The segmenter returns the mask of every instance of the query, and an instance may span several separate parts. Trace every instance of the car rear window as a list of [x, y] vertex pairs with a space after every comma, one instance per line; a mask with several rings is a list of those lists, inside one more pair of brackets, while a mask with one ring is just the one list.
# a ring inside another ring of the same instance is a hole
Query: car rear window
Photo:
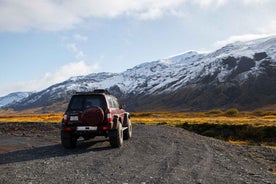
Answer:
[[90, 96], [86, 95], [77, 95], [72, 97], [68, 107], [68, 110], [74, 111], [83, 110], [93, 106], [98, 106], [102, 108], [102, 109], [106, 109], [106, 104], [104, 96], [100, 95], [94, 95]]

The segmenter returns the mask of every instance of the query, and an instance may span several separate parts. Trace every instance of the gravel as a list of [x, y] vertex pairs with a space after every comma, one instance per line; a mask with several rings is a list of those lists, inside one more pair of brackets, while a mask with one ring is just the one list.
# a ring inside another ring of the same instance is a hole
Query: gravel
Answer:
[[26, 183], [28, 184], [43, 183], [112, 183], [129, 184], [133, 183], [143, 184], [154, 183], [158, 184], [167, 183], [194, 183], [198, 184], [211, 183], [268, 183], [276, 183], [276, 177], [275, 173], [276, 163], [276, 150], [268, 148], [248, 146], [240, 146], [234, 145], [218, 140], [198, 135], [179, 128], [159, 126], [133, 125], [133, 137], [129, 140], [124, 142], [123, 147], [117, 149], [111, 148], [107, 138], [99, 137], [88, 141], [80, 140], [76, 148], [71, 150], [65, 149], [60, 145], [59, 128], [58, 124], [35, 123], [31, 124], [21, 123], [16, 123], [17, 129], [12, 128], [14, 124], [0, 124], [0, 183]]

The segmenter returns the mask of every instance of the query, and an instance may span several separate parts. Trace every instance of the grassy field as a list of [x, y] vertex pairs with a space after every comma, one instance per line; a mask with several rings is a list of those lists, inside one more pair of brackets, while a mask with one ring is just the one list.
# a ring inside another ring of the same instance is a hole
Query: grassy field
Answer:
[[11, 122], [41, 122], [54, 123], [61, 122], [62, 118], [62, 113], [52, 114], [17, 114], [11, 113], [13, 114], [0, 114], [0, 123]]
[[218, 124], [241, 125], [264, 126], [276, 126], [276, 113], [272, 112], [268, 112], [263, 115], [258, 115], [254, 112], [241, 112], [237, 114], [233, 115], [229, 115], [222, 113], [215, 114], [208, 112], [188, 112], [178, 113], [156, 112], [140, 112], [138, 113], [132, 113], [131, 116], [132, 122], [148, 124], [152, 125], [157, 124], [164, 124], [172, 126], [178, 126], [184, 123], [193, 124], [206, 124], [204, 123], [213, 124]]
[[[205, 136], [208, 136], [224, 140], [234, 143], [239, 144], [264, 145], [274, 147], [276, 146], [276, 111], [264, 111], [258, 110], [250, 112], [240, 112], [235, 109], [230, 109], [226, 111], [214, 110], [206, 112], [137, 112], [131, 113], [131, 119], [134, 124], [161, 125], [174, 126], [183, 128]], [[61, 122], [62, 117], [62, 113], [44, 114], [24, 114], [12, 113], [8, 114], [0, 113], [0, 123], [11, 122], [37, 122], [56, 123]]]
[[[276, 112], [267, 111], [263, 112], [256, 111], [250, 112], [239, 112], [236, 114], [227, 114], [223, 112], [210, 111], [208, 112], [131, 112], [131, 119], [133, 123], [140, 123], [150, 125], [158, 125], [162, 124], [172, 126], [178, 126], [184, 123], [195, 124], [202, 124], [206, 123], [211, 124], [218, 124], [241, 125], [264, 126], [276, 126]], [[16, 113], [10, 113], [6, 114], [4, 113], [0, 113], [0, 122], [46, 122], [53, 123], [60, 122], [62, 118], [63, 113], [42, 114], [22, 113], [24, 114]]]

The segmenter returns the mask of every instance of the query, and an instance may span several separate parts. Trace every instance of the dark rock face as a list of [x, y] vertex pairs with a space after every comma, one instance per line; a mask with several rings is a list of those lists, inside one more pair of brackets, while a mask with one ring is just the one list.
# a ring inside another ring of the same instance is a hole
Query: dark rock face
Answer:
[[116, 85], [115, 85], [111, 87], [110, 87], [108, 91], [113, 95], [117, 97], [118, 98], [122, 98], [123, 94], [123, 93], [120, 88]]
[[228, 57], [224, 59], [223, 58], [222, 64], [227, 66], [228, 69], [233, 69], [237, 64], [238, 59], [234, 57], [230, 56]]
[[261, 52], [259, 53], [255, 53], [254, 56], [254, 60], [259, 61], [266, 58], [267, 57], [269, 56], [265, 53], [267, 52]]
[[248, 71], [253, 67], [255, 67], [255, 63], [253, 59], [246, 57], [241, 57], [238, 63], [237, 69], [234, 71], [238, 74]]

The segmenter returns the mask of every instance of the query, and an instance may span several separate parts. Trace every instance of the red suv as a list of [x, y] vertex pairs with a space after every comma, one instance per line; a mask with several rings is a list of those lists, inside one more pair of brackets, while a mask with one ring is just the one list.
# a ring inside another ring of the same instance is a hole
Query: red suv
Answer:
[[66, 148], [72, 148], [76, 147], [76, 144], [79, 137], [83, 137], [86, 141], [87, 140], [96, 136], [102, 136], [109, 137], [109, 141], [112, 147], [121, 147], [123, 143], [123, 139], [127, 140], [131, 138], [132, 134], [132, 127], [130, 119], [130, 114], [123, 109], [123, 106], [119, 105], [117, 98], [113, 96], [106, 90], [95, 90], [92, 92], [79, 92], [72, 96], [67, 109], [64, 115], [62, 120], [61, 133], [61, 141], [62, 145]]

